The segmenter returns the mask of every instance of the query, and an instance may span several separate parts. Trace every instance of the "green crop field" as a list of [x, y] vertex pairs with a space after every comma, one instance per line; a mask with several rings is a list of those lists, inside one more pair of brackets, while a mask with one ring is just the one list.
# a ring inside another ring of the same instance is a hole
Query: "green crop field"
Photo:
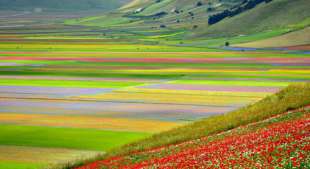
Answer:
[[[38, 147], [46, 147], [67, 148], [89, 150], [105, 151], [117, 146], [119, 146], [136, 139], [142, 138], [148, 135], [143, 133], [125, 132], [119, 132], [94, 130], [82, 129], [58, 128], [49, 127], [29, 126], [7, 125], [0, 125], [1, 132], [1, 137], [0, 141], [1, 145], [33, 146]], [[18, 133], [18, 135], [15, 134]]]
[[36, 169], [42, 167], [42, 165], [38, 164], [31, 163], [15, 162], [6, 161], [2, 161], [0, 162], [0, 166], [1, 168], [12, 169], [17, 169], [26, 168], [31, 169], [29, 168], [33, 169]]
[[89, 88], [116, 88], [133, 86], [138, 85], [143, 83], [133, 82], [108, 82], [88, 81], [78, 81], [72, 80], [74, 81], [58, 80], [48, 80], [28, 79], [1, 79], [0, 81], [0, 85], [4, 86], [9, 85], [15, 84], [17, 86], [32, 86], [59, 87], [70, 87]]

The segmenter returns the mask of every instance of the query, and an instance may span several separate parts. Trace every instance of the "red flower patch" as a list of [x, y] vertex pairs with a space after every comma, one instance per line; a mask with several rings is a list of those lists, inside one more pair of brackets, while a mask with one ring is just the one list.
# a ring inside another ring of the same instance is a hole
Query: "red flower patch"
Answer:
[[[155, 149], [150, 151], [137, 153], [136, 156], [146, 156], [145, 159], [132, 162], [128, 156], [112, 158], [94, 163], [76, 169], [96, 169], [101, 167], [112, 168], [134, 169], [145, 168], [156, 168], [160, 169], [177, 168], [221, 168], [225, 169], [232, 168], [282, 168], [286, 166], [294, 167], [298, 167], [306, 164], [306, 160], [310, 158], [310, 119], [308, 114], [306, 118], [273, 124], [254, 131], [241, 134], [232, 133], [231, 135], [212, 141], [208, 141], [211, 136], [195, 141], [187, 142], [179, 145], [175, 145], [164, 148]], [[170, 149], [172, 150], [179, 149], [172, 153], [167, 153], [164, 156], [158, 156], [158, 154], [165, 154], [160, 152], [162, 152]]]

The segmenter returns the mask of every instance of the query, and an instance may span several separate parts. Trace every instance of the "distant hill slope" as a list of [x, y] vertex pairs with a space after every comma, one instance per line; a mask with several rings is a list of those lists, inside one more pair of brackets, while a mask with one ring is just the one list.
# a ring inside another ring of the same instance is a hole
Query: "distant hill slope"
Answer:
[[[297, 25], [302, 22], [305, 22], [310, 16], [310, 0], [273, 0], [272, 2], [260, 4], [255, 8], [240, 14], [234, 17], [225, 19], [222, 21], [209, 27], [206, 29], [202, 29], [196, 32], [194, 32], [194, 36], [198, 37], [205, 36], [214, 37], [223, 36], [223, 37], [240, 35], [243, 34], [249, 34], [256, 33], [269, 30], [290, 28], [294, 29], [292, 25]], [[309, 21], [303, 25], [309, 25]]]
[[[184, 28], [193, 32], [194, 37], [203, 35], [203, 37], [208, 36], [214, 37], [225, 36], [232, 36], [242, 34], [254, 33], [271, 29], [282, 28], [299, 23], [310, 17], [310, 0], [245, 0], [247, 1], [241, 0], [211, 0], [207, 1], [203, 0], [134, 0], [120, 9], [123, 12], [127, 14], [123, 17], [128, 17], [132, 19], [139, 19], [144, 21], [143, 26], [147, 25], [154, 26], [165, 25], [166, 28], [175, 29]], [[141, 26], [143, 25], [136, 24], [136, 26]], [[217, 15], [220, 17], [213, 17]]]
[[149, 35], [150, 32], [159, 32], [168, 30], [176, 32], [185, 30], [191, 30], [198, 27], [203, 27], [208, 25], [208, 19], [210, 15], [217, 13], [230, 8], [243, 2], [243, 0], [221, 0], [221, 3], [217, 0], [143, 0], [133, 0], [133, 1], [125, 5], [119, 10], [107, 15], [101, 16], [97, 16], [68, 21], [65, 24], [107, 27], [117, 29], [116, 27], [122, 27], [122, 31], [131, 32], [132, 29], [134, 32], [138, 31], [143, 34]]
[[[138, 31], [143, 34], [143, 32], [155, 32], [155, 30], [164, 31], [166, 30], [178, 32], [186, 32], [187, 36], [181, 35], [182, 38], [187, 37], [188, 39], [197, 38], [237, 36], [243, 34], [250, 34], [273, 29], [283, 29], [300, 23], [310, 17], [310, 1], [308, 0], [247, 0], [207, 0], [133, 0], [119, 9], [109, 16], [99, 16], [72, 21], [68, 24], [107, 27], [121, 27], [123, 31], [130, 32], [131, 30]], [[210, 17], [225, 11], [230, 11], [228, 16], [209, 26]], [[250, 4], [256, 4], [246, 10], [239, 10], [246, 8]], [[240, 11], [235, 13], [231, 15], [232, 11]]]
[[101, 9], [108, 10], [117, 8], [126, 3], [130, 1], [131, 0], [0, 0], [0, 10], [6, 9], [6, 10], [10, 9], [19, 10], [27, 10], [36, 8], [49, 9], [71, 10], [82, 10], [97, 9]]
[[[214, 0], [157, 0], [135, 0], [130, 3], [126, 5], [121, 8], [121, 12], [125, 13], [124, 17], [128, 17], [132, 19], [138, 19], [143, 20], [143, 25], [147, 24], [151, 27], [158, 27], [161, 25], [165, 25], [165, 27], [172, 29], [192, 29], [195, 24], [197, 26], [202, 25], [207, 25], [209, 17], [213, 14], [223, 12], [224, 10], [232, 8], [241, 4], [244, 0], [220, 0], [222, 1]], [[138, 24], [135, 26], [143, 26]]]
[[[257, 41], [275, 37], [303, 29], [310, 26], [310, 0], [212, 0], [133, 0], [112, 13], [89, 17], [67, 20], [66, 19], [65, 24], [70, 25], [76, 25], [91, 26], [112, 29], [115, 34], [116, 31], [118, 37], [126, 36], [125, 38], [137, 39], [147, 43], [157, 43], [180, 44], [207, 47], [219, 47], [224, 45], [228, 40], [231, 45]], [[299, 45], [307, 42], [295, 39], [297, 41], [291, 41], [290, 45]], [[297, 34], [301, 37], [305, 30], [295, 34]], [[214, 17], [219, 15], [220, 19]], [[213, 18], [212, 23], [209, 21]]]
[[253, 47], [257, 48], [274, 47], [287, 47], [301, 45], [305, 45], [310, 44], [310, 27], [307, 27], [307, 28], [300, 30], [292, 32], [279, 36], [262, 40], [251, 42], [242, 44], [238, 44], [235, 46], [242, 47]]

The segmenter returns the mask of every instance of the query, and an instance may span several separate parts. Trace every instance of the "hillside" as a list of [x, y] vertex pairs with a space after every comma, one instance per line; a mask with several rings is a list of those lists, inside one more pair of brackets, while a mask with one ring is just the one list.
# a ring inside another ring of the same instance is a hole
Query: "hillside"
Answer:
[[[172, 160], [177, 158], [169, 157], [170, 156], [174, 156], [178, 158], [192, 158], [196, 159], [202, 155], [200, 143], [195, 143], [196, 141], [201, 142], [205, 140], [209, 144], [203, 143], [209, 150], [212, 146], [208, 142], [216, 138], [223, 139], [231, 139], [230, 136], [242, 135], [245, 134], [245, 138], [250, 137], [246, 135], [254, 131], [261, 132], [257, 129], [270, 125], [270, 121], [275, 122], [286, 120], [288, 126], [294, 125], [297, 121], [292, 120], [283, 113], [306, 106], [310, 104], [310, 84], [308, 83], [292, 85], [275, 94], [264, 99], [256, 103], [232, 112], [222, 115], [213, 116], [193, 123], [188, 125], [155, 135], [146, 139], [111, 151], [103, 157], [105, 160], [93, 163], [80, 168], [83, 169], [88, 167], [92, 169], [103, 167], [113, 166], [121, 168], [125, 165], [130, 168], [145, 167], [155, 163], [157, 167], [174, 166], [182, 163]], [[303, 117], [307, 122], [309, 119], [309, 111], [307, 111], [296, 116]], [[237, 127], [249, 125], [249, 124], [256, 126], [251, 129], [246, 128], [241, 130]], [[184, 149], [188, 152], [193, 152], [198, 151], [197, 154], [193, 153], [181, 155]], [[232, 129], [240, 130], [234, 134], [231, 132], [224, 133]], [[277, 116], [278, 120], [265, 120]], [[195, 160], [194, 163], [206, 166], [206, 164], [202, 164]], [[295, 129], [289, 129], [289, 127], [287, 132], [294, 132]], [[170, 151], [165, 151], [167, 147]], [[219, 146], [216, 142], [215, 147]], [[220, 143], [222, 146], [226, 143]], [[263, 145], [268, 145], [264, 143], [260, 143]], [[300, 129], [305, 130], [301, 126]], [[285, 156], [285, 158], [291, 158], [286, 156]], [[230, 142], [226, 144], [232, 144]], [[174, 152], [171, 154], [168, 152]], [[272, 129], [272, 124], [270, 128]]]
[[166, 146], [141, 152], [136, 152], [131, 155], [112, 158], [88, 165], [84, 167], [79, 167], [76, 169], [96, 169], [100, 166], [104, 168], [112, 168], [109, 166], [114, 166], [113, 168], [125, 168], [129, 169], [144, 168], [221, 168], [225, 169], [232, 168], [237, 166], [241, 168], [259, 168], [263, 166], [266, 168], [307, 168], [310, 164], [306, 161], [309, 157], [307, 141], [308, 137], [310, 117], [309, 105], [305, 110], [301, 109], [294, 110], [266, 120], [233, 129], [228, 131], [175, 145]]
[[198, 46], [217, 47], [222, 46], [228, 38], [233, 44], [249, 42], [280, 36], [286, 33], [301, 30], [309, 25], [310, 9], [309, 11], [310, 2], [307, 0], [298, 0], [294, 1], [286, 0], [274, 0], [270, 1], [256, 0], [247, 1], [237, 0], [212, 0], [208, 1], [186, 0], [164, 0], [160, 1], [144, 0], [135, 0], [125, 5], [118, 10], [108, 14], [71, 20], [67, 20], [64, 24], [71, 25], [75, 25], [94, 26], [109, 29], [113, 28], [114, 32], [119, 32], [118, 37], [131, 35], [132, 39], [141, 39], [145, 42], [154, 42], [154, 37], [158, 43], [200, 45]]
[[[160, 27], [164, 29], [173, 29], [174, 31], [178, 31], [185, 28], [191, 30], [194, 24], [203, 24], [208, 22], [208, 16], [232, 7], [241, 3], [243, 0], [224, 0], [220, 2], [217, 0], [206, 1], [188, 0], [164, 0], [160, 1], [148, 0], [136, 0], [129, 3], [113, 13], [110, 18], [109, 21], [103, 22], [107, 18], [103, 16], [92, 17], [83, 19], [73, 24], [79, 24], [93, 26], [112, 27], [110, 26], [116, 27], [121, 25], [119, 24], [126, 24], [126, 30], [135, 30], [146, 31], [146, 29], [150, 29], [155, 31], [161, 25], [165, 25], [165, 28]], [[208, 12], [208, 8], [212, 8], [212, 11]], [[115, 20], [121, 21], [123, 22], [112, 22]], [[107, 22], [113, 23], [108, 25]]]
[[251, 10], [247, 11], [229, 19], [225, 19], [217, 24], [211, 26], [204, 30], [199, 31], [194, 33], [196, 37], [206, 36], [215, 37], [221, 36], [225, 37], [230, 36], [246, 35], [250, 34], [257, 33], [264, 31], [276, 31], [282, 29], [294, 30], [295, 24], [298, 28], [301, 22], [303, 26], [309, 25], [309, 20], [307, 20], [310, 16], [310, 1], [306, 0], [293, 0], [295, 1], [287, 0], [275, 0], [266, 4], [262, 4]]
[[307, 27], [307, 28], [300, 30], [292, 32], [279, 36], [266, 39], [252, 42], [242, 44], [238, 44], [235, 46], [242, 47], [254, 47], [258, 48], [271, 47], [284, 47], [304, 45], [310, 44], [310, 27]]
[[35, 8], [65, 10], [81, 10], [100, 9], [109, 10], [117, 8], [126, 3], [130, 1], [128, 0], [26, 0], [28, 1], [22, 0], [0, 0], [0, 9], [9, 10], [31, 10]]

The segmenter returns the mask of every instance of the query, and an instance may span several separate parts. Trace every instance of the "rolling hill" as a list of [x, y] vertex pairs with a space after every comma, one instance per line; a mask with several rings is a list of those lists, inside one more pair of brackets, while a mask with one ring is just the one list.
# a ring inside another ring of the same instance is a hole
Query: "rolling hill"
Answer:
[[[212, 0], [208, 1], [188, 0], [163, 0], [159, 1], [147, 0], [135, 0], [125, 5], [118, 10], [108, 14], [71, 20], [64, 22], [69, 25], [75, 25], [94, 26], [108, 29], [113, 28], [114, 32], [126, 32], [126, 37], [129, 33], [137, 37], [144, 36], [143, 40], [147, 40], [156, 37], [162, 43], [167, 40], [171, 43], [182, 43], [195, 45], [202, 44], [201, 46], [222, 46], [227, 39], [233, 43], [244, 43], [278, 36], [305, 28], [310, 25], [309, 19], [310, 15], [309, 9], [310, 3], [308, 0], [298, 0], [294, 1], [286, 0], [274, 0], [270, 1], [260, 0], [250, 0], [246, 1], [240, 0]], [[216, 43], [210, 41], [215, 39]]]
[[89, 10], [94, 9], [109, 10], [114, 9], [119, 7], [125, 3], [129, 2], [129, 0], [0, 0], [0, 9], [11, 10], [27, 10], [35, 8], [49, 9], [68, 10]]
[[271, 47], [275, 47], [273, 48], [280, 47], [284, 47], [297, 46], [310, 44], [310, 27], [308, 27], [306, 28], [301, 30], [295, 31], [279, 36], [265, 39], [257, 41], [242, 44], [238, 44], [235, 46], [244, 47], [254, 47], [258, 48]]
[[303, 29], [303, 26], [309, 26], [310, 9], [310, 1], [306, 0], [297, 0], [293, 1], [287, 0], [275, 0], [271, 2], [259, 5], [255, 8], [251, 10], [245, 12], [231, 18], [225, 19], [217, 24], [211, 26], [204, 30], [199, 31], [194, 33], [196, 37], [207, 36], [224, 36], [222, 37], [233, 36], [244, 35], [262, 32], [263, 31], [267, 31], [283, 29], [287, 29], [287, 31], [295, 30], [294, 26], [298, 27], [300, 24]]

